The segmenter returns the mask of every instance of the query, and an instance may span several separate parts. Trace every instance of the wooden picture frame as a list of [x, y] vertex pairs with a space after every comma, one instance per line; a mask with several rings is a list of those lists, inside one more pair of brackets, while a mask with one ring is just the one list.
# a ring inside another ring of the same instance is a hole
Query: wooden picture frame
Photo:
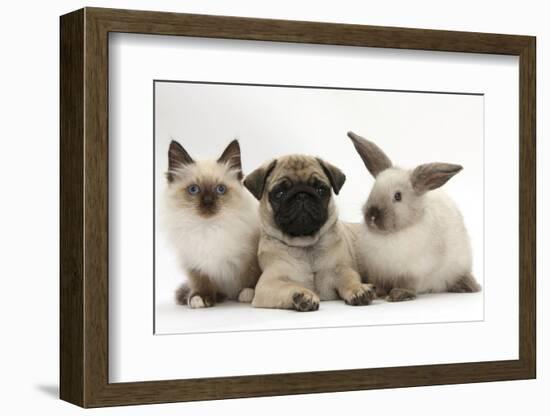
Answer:
[[[92, 407], [340, 391], [524, 379], [536, 378], [536, 111], [536, 38], [525, 36], [322, 23], [92, 8], [86, 8], [62, 16], [60, 20], [60, 113], [61, 166], [60, 233], [60, 395], [62, 399], [83, 407]], [[519, 86], [520, 154], [519, 209], [519, 360], [280, 374], [126, 383], [108, 383], [108, 171], [108, 36], [110, 32], [305, 43], [489, 54], [515, 55], [519, 57], [520, 75]]]

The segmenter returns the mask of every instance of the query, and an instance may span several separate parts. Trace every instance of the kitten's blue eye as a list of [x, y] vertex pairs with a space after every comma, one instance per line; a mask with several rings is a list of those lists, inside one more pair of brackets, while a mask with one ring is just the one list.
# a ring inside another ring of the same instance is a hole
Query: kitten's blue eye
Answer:
[[216, 192], [221, 195], [225, 194], [227, 189], [226, 190], [226, 186], [222, 184], [216, 186]]
[[200, 187], [194, 183], [187, 188], [188, 193], [192, 195], [196, 195], [196, 194], [200, 193]]

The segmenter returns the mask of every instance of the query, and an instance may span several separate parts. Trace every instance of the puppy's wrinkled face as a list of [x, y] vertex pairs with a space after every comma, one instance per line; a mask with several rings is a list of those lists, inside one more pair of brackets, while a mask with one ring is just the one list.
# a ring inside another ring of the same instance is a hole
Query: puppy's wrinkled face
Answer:
[[416, 222], [422, 216], [423, 206], [419, 193], [415, 191], [411, 182], [409, 172], [398, 168], [389, 168], [380, 173], [377, 177], [368, 199], [364, 207], [363, 211], [365, 222], [371, 231], [382, 233], [386, 233], [398, 231]]
[[287, 156], [278, 160], [276, 166], [269, 179], [265, 197], [271, 207], [275, 224], [283, 233], [293, 237], [311, 236], [318, 232], [328, 219], [331, 199], [331, 184], [318, 160], [312, 157], [296, 156]]

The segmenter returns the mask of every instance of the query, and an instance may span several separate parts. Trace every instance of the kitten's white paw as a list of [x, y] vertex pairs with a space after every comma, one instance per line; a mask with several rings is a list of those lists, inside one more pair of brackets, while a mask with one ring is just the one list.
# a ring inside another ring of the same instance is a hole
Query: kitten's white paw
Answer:
[[206, 305], [202, 297], [198, 295], [194, 295], [189, 299], [188, 304], [190, 308], [202, 308], [206, 307]]
[[238, 296], [238, 301], [244, 303], [251, 303], [254, 297], [255, 291], [253, 288], [245, 288], [243, 289], [242, 289]]

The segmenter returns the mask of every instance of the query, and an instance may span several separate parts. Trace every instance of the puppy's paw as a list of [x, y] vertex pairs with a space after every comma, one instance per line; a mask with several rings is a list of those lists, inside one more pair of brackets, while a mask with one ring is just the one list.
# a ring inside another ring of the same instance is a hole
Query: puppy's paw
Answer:
[[376, 290], [373, 284], [362, 284], [359, 288], [351, 292], [349, 296], [348, 296], [344, 300], [346, 304], [354, 306], [368, 305], [372, 303], [373, 300], [376, 296]]
[[188, 304], [190, 308], [194, 309], [211, 307], [215, 305], [214, 299], [210, 296], [206, 295], [200, 296], [202, 295], [195, 294], [189, 298]]
[[255, 290], [252, 288], [246, 288], [242, 289], [238, 296], [238, 301], [242, 303], [251, 303], [253, 299], [255, 294]]
[[292, 300], [294, 309], [301, 312], [314, 311], [318, 310], [320, 301], [319, 297], [313, 292], [306, 289], [293, 293]]
[[386, 299], [389, 302], [397, 302], [413, 300], [416, 298], [416, 293], [413, 291], [408, 289], [394, 288], [389, 292], [389, 293]]
[[379, 289], [374, 284], [368, 283], [363, 283], [362, 286], [364, 290], [370, 293], [372, 297], [371, 300], [376, 299], [378, 296]]

